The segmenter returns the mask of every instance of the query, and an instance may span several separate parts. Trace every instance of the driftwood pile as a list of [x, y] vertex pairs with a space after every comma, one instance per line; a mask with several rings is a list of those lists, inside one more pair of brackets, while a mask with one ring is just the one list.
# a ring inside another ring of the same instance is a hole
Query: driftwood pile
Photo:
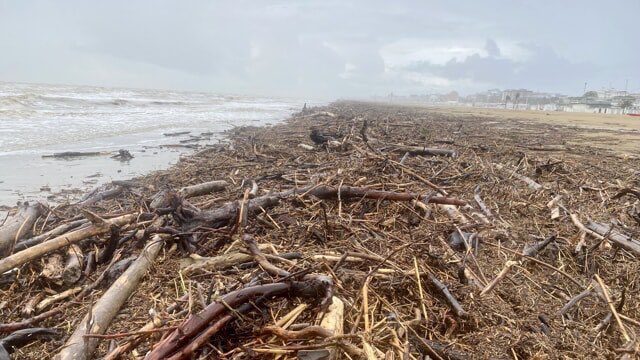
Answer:
[[0, 227], [0, 358], [114, 359], [121, 358], [174, 359], [206, 358], [331, 359], [419, 359], [634, 358], [638, 352], [640, 247], [638, 228], [640, 221], [639, 163], [583, 145], [565, 143], [575, 128], [471, 117], [454, 117], [422, 109], [358, 103], [336, 103], [323, 109], [305, 109], [284, 124], [265, 128], [238, 128], [228, 133], [228, 145], [199, 151], [173, 168], [138, 179], [107, 184], [77, 202], [50, 207], [42, 203], [22, 203]]

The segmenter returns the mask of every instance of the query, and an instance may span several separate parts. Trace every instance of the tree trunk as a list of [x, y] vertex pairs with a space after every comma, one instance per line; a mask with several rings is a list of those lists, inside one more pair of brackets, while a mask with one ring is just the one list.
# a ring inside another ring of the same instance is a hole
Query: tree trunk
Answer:
[[22, 238], [31, 233], [33, 225], [39, 216], [45, 212], [45, 206], [41, 203], [37, 202], [30, 205], [27, 201], [18, 206], [18, 212], [5, 222], [5, 223], [0, 229], [0, 258], [10, 255], [17, 241]]
[[135, 261], [111, 286], [90, 309], [87, 315], [81, 320], [61, 351], [55, 358], [59, 360], [78, 360], [91, 359], [99, 341], [97, 338], [85, 338], [84, 336], [90, 334], [104, 334], [112, 320], [129, 297], [135, 290], [143, 277], [161, 250], [163, 242], [160, 236], [156, 235], [150, 240], [145, 248]]
[[138, 218], [139, 214], [129, 214], [107, 220], [105, 224], [100, 226], [96, 225], [92, 225], [57, 237], [16, 253], [0, 260], [0, 273], [3, 273], [13, 268], [31, 261], [51, 252], [93, 236], [99, 235], [110, 231], [110, 225], [121, 226], [133, 222]]

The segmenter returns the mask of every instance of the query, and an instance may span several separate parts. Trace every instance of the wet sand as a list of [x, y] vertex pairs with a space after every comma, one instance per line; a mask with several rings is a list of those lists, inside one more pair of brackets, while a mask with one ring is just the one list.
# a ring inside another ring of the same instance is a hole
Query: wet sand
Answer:
[[[0, 175], [0, 206], [13, 206], [19, 201], [29, 201], [45, 199], [51, 204], [77, 200], [80, 195], [104, 183], [115, 180], [124, 180], [168, 168], [176, 163], [182, 155], [189, 154], [198, 150], [181, 146], [197, 146], [199, 150], [223, 141], [223, 131], [214, 132], [203, 128], [193, 129], [164, 129], [142, 134], [134, 134], [100, 139], [90, 142], [73, 144], [66, 147], [53, 147], [31, 152], [19, 152], [0, 155], [0, 162], [5, 170]], [[42, 156], [63, 151], [96, 151], [109, 153], [105, 155], [64, 158], [51, 158]], [[120, 149], [127, 149], [135, 158], [125, 161], [121, 161], [111, 158]], [[163, 133], [190, 132], [177, 136], [164, 136]], [[201, 137], [200, 141], [192, 141], [195, 137]]]

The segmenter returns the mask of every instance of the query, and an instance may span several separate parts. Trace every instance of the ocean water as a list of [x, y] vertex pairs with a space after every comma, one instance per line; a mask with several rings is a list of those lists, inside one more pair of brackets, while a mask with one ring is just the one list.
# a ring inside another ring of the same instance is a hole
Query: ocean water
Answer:
[[[197, 92], [124, 89], [82, 86], [0, 83], [0, 205], [13, 205], [18, 201], [46, 198], [54, 193], [74, 188], [89, 189], [107, 181], [125, 179], [168, 167], [177, 161], [180, 155], [192, 151], [188, 149], [160, 147], [164, 145], [179, 144], [203, 133], [214, 133], [209, 139], [189, 143], [203, 146], [219, 142], [223, 131], [236, 126], [250, 125], [259, 126], [274, 124], [285, 119], [292, 113], [301, 109], [303, 101], [290, 99], [225, 95]], [[96, 151], [113, 152], [119, 149], [129, 150], [135, 157], [129, 161], [123, 162], [104, 156], [64, 159], [45, 158], [41, 156], [66, 151]], [[187, 135], [168, 137], [162, 134], [189, 131]]]

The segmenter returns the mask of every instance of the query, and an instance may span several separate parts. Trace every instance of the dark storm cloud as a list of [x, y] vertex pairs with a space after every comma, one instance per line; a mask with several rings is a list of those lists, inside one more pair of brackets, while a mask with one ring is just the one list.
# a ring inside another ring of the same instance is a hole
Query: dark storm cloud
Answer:
[[516, 60], [502, 57], [500, 49], [494, 40], [488, 39], [484, 48], [486, 55], [475, 53], [463, 59], [453, 58], [443, 64], [437, 64], [427, 61], [420, 61], [407, 65], [403, 69], [412, 72], [431, 74], [443, 78], [453, 80], [467, 80], [471, 82], [504, 87], [522, 87], [542, 90], [560, 88], [568, 83], [578, 85], [584, 78], [585, 74], [592, 73], [597, 70], [595, 66], [581, 63], [573, 63], [560, 56], [549, 47], [543, 47], [532, 44], [520, 44], [518, 45], [528, 53], [526, 59]]
[[0, 80], [187, 89], [242, 93], [335, 98], [343, 96], [366, 96], [374, 94], [424, 92], [430, 89], [468, 91], [479, 90], [489, 85], [501, 87], [520, 86], [552, 91], [574, 92], [585, 80], [596, 86], [612, 84], [621, 86], [627, 78], [631, 87], [640, 88], [640, 53], [635, 26], [640, 1], [607, 2], [570, 0], [561, 2], [447, 1], [366, 1], [362, 0], [290, 1], [168, 1], [78, 1], [0, 0]]

